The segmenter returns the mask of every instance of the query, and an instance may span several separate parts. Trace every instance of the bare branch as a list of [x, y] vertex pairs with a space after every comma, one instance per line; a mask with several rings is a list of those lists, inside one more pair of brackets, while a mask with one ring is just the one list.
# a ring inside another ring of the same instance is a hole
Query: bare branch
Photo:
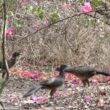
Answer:
[[5, 56], [6, 50], [5, 52], [6, 38], [5, 34], [6, 20], [6, 2], [7, 1], [3, 0], [3, 18], [4, 22], [3, 23], [3, 27], [2, 40], [2, 46], [1, 50], [2, 48], [3, 58], [3, 65], [5, 65], [6, 69], [2, 71], [4, 72], [1, 74], [6, 74], [6, 76], [2, 85], [0, 89], [0, 94], [1, 94], [9, 77], [9, 71], [7, 63]]
[[[110, 22], [109, 24], [108, 22], [103, 20], [98, 17], [97, 17], [93, 15], [88, 14], [90, 13], [94, 13], [92, 12], [98, 13], [100, 11], [107, 11], [104, 9], [98, 9], [95, 11], [91, 11], [87, 13], [84, 12], [80, 13], [82, 12], [72, 15], [73, 16], [69, 16], [60, 20], [57, 21], [46, 26], [42, 27], [34, 32], [30, 34], [27, 35], [19, 40], [19, 42], [24, 39], [31, 36], [44, 29], [56, 24], [60, 22], [62, 22], [66, 20], [70, 19], [74, 17], [84, 15], [84, 14], [91, 17], [96, 19], [100, 19], [100, 21], [101, 21], [110, 26]], [[109, 11], [110, 11], [110, 9], [106, 10]]]

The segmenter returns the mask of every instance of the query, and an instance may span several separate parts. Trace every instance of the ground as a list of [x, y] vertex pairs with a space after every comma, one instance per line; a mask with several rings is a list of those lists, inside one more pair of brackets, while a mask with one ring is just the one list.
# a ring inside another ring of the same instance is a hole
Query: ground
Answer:
[[[22, 95], [33, 86], [33, 85], [38, 83], [38, 80], [27, 77], [21, 77], [14, 74], [15, 75], [11, 75], [6, 87], [5, 88], [1, 97], [1, 101], [2, 101], [5, 107], [5, 109], [9, 110], [37, 110], [35, 109], [44, 110], [110, 110], [110, 83], [109, 81], [103, 82], [105, 81], [92, 81], [90, 82], [90, 86], [83, 87], [82, 83], [81, 82], [73, 81], [74, 80], [65, 81], [64, 85], [58, 89], [56, 93], [55, 94], [54, 99], [50, 99], [49, 96], [49, 90], [41, 90], [32, 96], [27, 98], [22, 98]], [[39, 101], [38, 99], [39, 96]], [[34, 99], [36, 98], [37, 100]], [[32, 98], [33, 97], [35, 98]]]

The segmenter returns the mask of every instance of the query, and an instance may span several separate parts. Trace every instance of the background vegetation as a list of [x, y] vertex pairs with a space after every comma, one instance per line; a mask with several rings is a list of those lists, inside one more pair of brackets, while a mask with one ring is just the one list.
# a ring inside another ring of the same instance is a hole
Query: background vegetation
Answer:
[[[7, 36], [7, 51], [8, 53], [12, 53], [14, 51], [19, 51], [23, 54], [22, 55], [19, 60], [19, 64], [22, 65], [31, 65], [36, 68], [41, 67], [45, 65], [52, 66], [58, 65], [62, 63], [65, 63], [71, 65], [109, 65], [110, 63], [110, 55], [109, 57], [110, 51], [110, 45], [109, 47], [110, 41], [110, 33], [109, 18], [108, 18], [104, 15], [100, 14], [96, 12], [91, 12], [87, 14], [78, 14], [82, 12], [80, 12], [80, 6], [82, 5], [83, 1], [71, 0], [66, 1], [52, 0], [54, 1], [46, 0], [7, 0], [7, 27], [11, 27], [13, 28], [13, 32], [11, 36]], [[104, 9], [103, 3], [104, 4], [105, 2], [109, 8], [109, 1], [103, 2], [105, 1], [99, 0], [92, 0], [92, 3], [95, 8], [93, 11], [97, 9]], [[3, 20], [2, 18], [2, 14], [1, 15], [0, 24], [2, 29], [2, 24]], [[109, 17], [109, 10], [107, 12]]]
[[[102, 110], [110, 108], [109, 104], [110, 102], [109, 84], [110, 80], [109, 77], [95, 77], [91, 82], [91, 86], [87, 88], [85, 92], [82, 88], [77, 78], [71, 75], [65, 75], [65, 79], [69, 82], [65, 83], [60, 91], [61, 92], [56, 93], [56, 100], [52, 101], [48, 101], [44, 102], [47, 97], [46, 91], [38, 93], [36, 97], [32, 97], [29, 99], [23, 99], [22, 96], [29, 88], [35, 84], [40, 80], [45, 79], [50, 76], [57, 75], [46, 70], [51, 70], [57, 66], [61, 64], [65, 64], [73, 66], [86, 65], [104, 67], [109, 68], [110, 62], [110, 4], [109, 0], [0, 0], [0, 46], [2, 47], [3, 38], [6, 38], [6, 59], [10, 59], [13, 52], [17, 51], [21, 53], [21, 54], [16, 64], [17, 66], [16, 68], [10, 69], [12, 71], [9, 73], [15, 73], [17, 74], [9, 74], [8, 70], [6, 75], [10, 75], [10, 79], [5, 81], [0, 79], [0, 96], [4, 88], [3, 95], [0, 98], [1, 102], [0, 103], [3, 107], [3, 101], [8, 109], [11, 107], [16, 108], [20, 110], [27, 109], [31, 109], [28, 107], [36, 108], [34, 109], [41, 108], [51, 107], [52, 109], [57, 107], [63, 107], [63, 109], [67, 109], [71, 108], [75, 110], [79, 109], [82, 110], [86, 108], [93, 110], [95, 109], [99, 110], [99, 108]], [[3, 52], [0, 48], [0, 63], [3, 59]], [[31, 106], [30, 107], [30, 103], [38, 102], [40, 101], [45, 103], [36, 104]], [[3, 29], [5, 23], [7, 29], [4, 29], [4, 36], [3, 33]], [[5, 89], [4, 89], [5, 82], [9, 81], [8, 82]], [[3, 8], [5, 2], [7, 9]], [[5, 19], [4, 14], [6, 14], [6, 24]], [[24, 107], [26, 103], [28, 106]], [[105, 83], [99, 83], [103, 81]]]

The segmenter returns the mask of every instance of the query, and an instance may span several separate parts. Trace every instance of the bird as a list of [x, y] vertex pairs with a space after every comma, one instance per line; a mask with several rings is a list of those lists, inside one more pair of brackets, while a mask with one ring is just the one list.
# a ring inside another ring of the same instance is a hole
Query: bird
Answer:
[[[8, 66], [9, 68], [13, 67], [16, 62], [16, 58], [21, 54], [19, 52], [15, 52], [11, 55], [13, 56], [8, 60], [7, 61]], [[6, 70], [6, 67], [4, 63], [2, 62], [4, 61], [0, 61], [0, 65], [1, 71], [0, 72], [3, 72], [2, 76], [3, 78], [5, 74], [4, 70]]]
[[[73, 74], [81, 80], [84, 86], [89, 85], [87, 86], [91, 85], [89, 83], [89, 78], [93, 77], [95, 75], [99, 75], [99, 74], [107, 76], [110, 76], [110, 72], [109, 72], [106, 70], [101, 68], [97, 68], [88, 66], [78, 66], [76, 67], [68, 67], [65, 69], [65, 73], [66, 72]], [[56, 71], [59, 71], [59, 67], [55, 68], [58, 70]]]
[[24, 93], [23, 98], [30, 96], [41, 89], [49, 89], [50, 91], [50, 98], [52, 98], [58, 87], [60, 87], [64, 82], [64, 78], [65, 80], [64, 75], [64, 70], [65, 70], [67, 66], [65, 65], [61, 65], [59, 68], [59, 75], [54, 77], [51, 77], [47, 79], [42, 81], [31, 89], [25, 94]]

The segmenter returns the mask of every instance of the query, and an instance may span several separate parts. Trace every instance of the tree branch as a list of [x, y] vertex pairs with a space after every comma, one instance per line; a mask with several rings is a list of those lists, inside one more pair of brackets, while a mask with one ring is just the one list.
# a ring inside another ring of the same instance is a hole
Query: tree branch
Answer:
[[92, 12], [98, 13], [100, 11], [108, 11], [106, 12], [110, 11], [110, 9], [107, 10], [103, 9], [96, 9], [95, 11], [91, 11], [87, 13], [83, 12], [78, 13], [71, 16], [69, 16], [60, 20], [57, 21], [53, 23], [49, 24], [46, 26], [42, 27], [34, 32], [30, 34], [27, 35], [19, 40], [19, 42], [26, 38], [31, 36], [44, 29], [56, 24], [60, 22], [62, 22], [68, 19], [70, 19], [74, 17], [84, 15], [84, 14], [91, 17], [96, 19], [100, 19], [100, 22], [101, 21], [110, 26], [110, 23], [106, 22], [108, 21], [101, 20], [100, 18], [94, 16], [89, 14], [90, 13], [94, 13]]
[[[5, 65], [5, 70], [3, 70], [2, 74], [4, 74], [5, 72], [6, 76], [3, 80], [1, 84], [0, 91], [0, 95], [1, 95], [3, 90], [5, 86], [7, 81], [8, 81], [9, 77], [9, 71], [7, 63], [5, 56], [5, 52], [6, 40], [5, 32], [6, 24], [6, 0], [3, 0], [3, 5], [2, 3], [3, 9], [2, 13], [3, 11], [3, 22], [4, 20], [3, 24], [3, 28], [2, 31], [3, 29], [2, 34], [2, 46], [1, 50], [3, 55], [3, 65]], [[3, 66], [2, 68], [4, 69]]]

